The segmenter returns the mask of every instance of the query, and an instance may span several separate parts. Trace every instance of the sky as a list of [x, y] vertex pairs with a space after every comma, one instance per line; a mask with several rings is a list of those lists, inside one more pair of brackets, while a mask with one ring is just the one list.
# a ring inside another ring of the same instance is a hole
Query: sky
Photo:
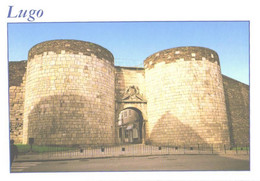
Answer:
[[161, 50], [183, 46], [198, 46], [210, 48], [218, 53], [220, 60], [221, 70], [222, 74], [249, 85], [249, 21], [209, 21], [211, 22], [204, 21], [200, 22], [192, 21], [148, 22], [136, 22], [94, 22], [42, 23], [8, 23], [8, 53], [9, 61], [16, 61], [27, 60], [28, 52], [34, 45], [44, 41], [58, 39], [73, 39], [86, 41], [95, 43], [109, 50], [114, 55], [115, 61], [115, 65], [120, 66], [134, 66], [143, 67], [143, 61], [149, 56]]

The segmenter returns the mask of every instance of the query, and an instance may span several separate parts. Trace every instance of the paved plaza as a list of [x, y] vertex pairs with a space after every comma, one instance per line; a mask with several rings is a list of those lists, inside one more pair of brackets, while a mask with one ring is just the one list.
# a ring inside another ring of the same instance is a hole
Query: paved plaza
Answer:
[[217, 171], [246, 171], [250, 170], [249, 159], [245, 155], [240, 157], [240, 159], [236, 158], [225, 157], [217, 155], [163, 155], [159, 156], [130, 157], [99, 158], [93, 159], [64, 160], [56, 161], [29, 162], [14, 162], [11, 172], [78, 172], [101, 171], [210, 171], [208, 170]]
[[184, 148], [176, 148], [152, 146], [139, 144], [140, 145], [123, 145], [119, 146], [90, 149], [84, 148], [69, 151], [45, 153], [40, 154], [34, 153], [28, 153], [24, 155], [20, 155], [15, 160], [12, 166], [11, 172], [64, 172], [109, 171], [147, 171], [166, 170], [164, 171], [193, 170], [250, 170], [249, 151], [245, 150], [241, 151], [232, 150], [212, 150], [210, 149], [200, 150]]

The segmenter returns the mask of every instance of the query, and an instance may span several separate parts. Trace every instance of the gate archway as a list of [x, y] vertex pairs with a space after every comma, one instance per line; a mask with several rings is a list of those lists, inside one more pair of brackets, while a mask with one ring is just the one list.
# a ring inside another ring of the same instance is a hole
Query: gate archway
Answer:
[[134, 144], [141, 143], [144, 141], [145, 133], [145, 127], [144, 120], [142, 112], [138, 109], [134, 107], [127, 107], [120, 111], [117, 122], [118, 134], [118, 139], [119, 143], [129, 143]]

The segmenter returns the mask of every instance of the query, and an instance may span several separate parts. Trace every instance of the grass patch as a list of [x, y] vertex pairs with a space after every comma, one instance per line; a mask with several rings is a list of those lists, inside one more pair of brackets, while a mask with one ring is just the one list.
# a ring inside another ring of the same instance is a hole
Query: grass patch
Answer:
[[[73, 150], [79, 149], [80, 148], [72, 147], [56, 146], [45, 146], [33, 145], [32, 147], [32, 151], [37, 153], [52, 152], [60, 152], [64, 151]], [[31, 147], [29, 146], [31, 145], [20, 144], [16, 144], [19, 153], [25, 153], [29, 152]]]
[[249, 147], [233, 147], [229, 150], [249, 150]]

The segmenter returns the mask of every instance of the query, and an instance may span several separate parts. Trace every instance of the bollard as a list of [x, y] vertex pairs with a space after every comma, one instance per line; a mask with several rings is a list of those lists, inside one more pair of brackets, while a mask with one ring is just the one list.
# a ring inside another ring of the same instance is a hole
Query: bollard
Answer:
[[200, 154], [200, 148], [198, 143], [198, 154]]
[[32, 147], [32, 146], [34, 142], [34, 138], [29, 138], [30, 150], [30, 152], [33, 152]]
[[224, 152], [226, 155], [226, 147], [224, 143]]

